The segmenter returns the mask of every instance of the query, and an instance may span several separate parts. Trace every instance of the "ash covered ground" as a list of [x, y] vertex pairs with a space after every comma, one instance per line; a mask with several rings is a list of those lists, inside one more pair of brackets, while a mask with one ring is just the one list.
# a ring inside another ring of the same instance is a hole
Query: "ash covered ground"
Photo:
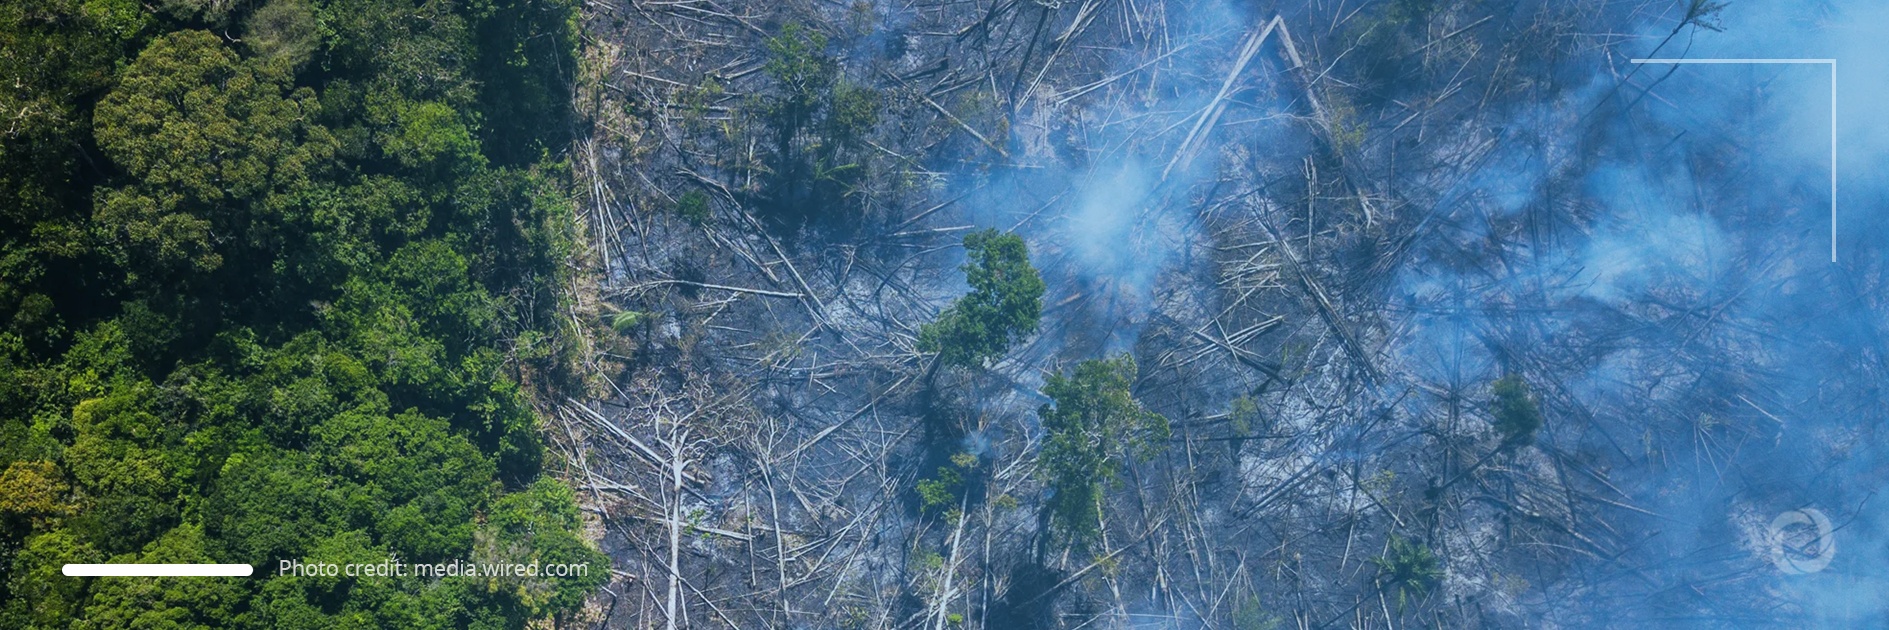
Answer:
[[[611, 336], [597, 340], [595, 399], [568, 401], [552, 434], [618, 568], [598, 602], [612, 627], [947, 628], [1864, 627], [1889, 619], [1883, 425], [1889, 316], [1882, 111], [1889, 7], [1859, 1], [1791, 2], [1453, 0], [793, 2], [597, 0], [586, 7], [586, 137], [573, 159], [587, 192], [586, 218]], [[1075, 539], [1050, 526], [1058, 488], [1050, 471], [1047, 384], [1082, 361], [1131, 356], [1133, 400], [1168, 424], [1100, 479], [1092, 532]], [[921, 344], [922, 329], [967, 293], [965, 236], [987, 228], [1021, 237], [1045, 286], [1037, 328], [988, 362], [947, 366]], [[1837, 92], [1828, 64], [1635, 64], [1634, 58], [1836, 58]]]

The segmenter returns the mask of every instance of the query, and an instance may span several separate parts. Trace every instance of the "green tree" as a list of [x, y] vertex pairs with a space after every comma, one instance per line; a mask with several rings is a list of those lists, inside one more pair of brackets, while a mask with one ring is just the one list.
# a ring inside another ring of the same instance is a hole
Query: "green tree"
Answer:
[[58, 468], [52, 462], [42, 461], [15, 460], [0, 473], [0, 524], [12, 530], [30, 524], [22, 521], [34, 521], [40, 523], [69, 514], [74, 508], [69, 499], [69, 487]]
[[824, 34], [791, 22], [765, 42], [768, 54], [763, 70], [774, 83], [774, 90], [760, 102], [759, 112], [774, 135], [772, 153], [766, 167], [770, 174], [764, 201], [777, 219], [843, 218], [853, 206], [848, 199], [865, 176], [864, 138], [879, 119], [880, 96], [874, 89], [847, 80], [838, 60], [827, 51], [828, 41]]
[[179, 483], [188, 474], [182, 465], [182, 454], [174, 448], [178, 431], [152, 402], [161, 393], [148, 383], [140, 381], [114, 388], [110, 396], [86, 400], [72, 410], [72, 423], [77, 436], [64, 453], [64, 461], [90, 505], [74, 525], [95, 547], [112, 552], [131, 551], [175, 525], [181, 515], [183, 487]]
[[124, 71], [117, 86], [99, 102], [93, 129], [102, 152], [131, 176], [128, 184], [104, 192], [93, 215], [103, 242], [124, 244], [114, 252], [119, 263], [133, 269], [150, 265], [162, 270], [210, 271], [219, 267], [232, 248], [275, 249], [281, 242], [266, 215], [287, 210], [275, 196], [307, 185], [312, 174], [332, 156], [334, 147], [325, 129], [307, 123], [318, 106], [312, 90], [291, 91], [285, 76], [244, 60], [207, 31], [180, 31], [158, 37]]
[[820, 104], [825, 92], [831, 90], [839, 75], [837, 62], [825, 51], [828, 41], [825, 35], [796, 23], [789, 23], [782, 28], [780, 33], [765, 40], [768, 58], [763, 67], [764, 72], [777, 83], [780, 91], [770, 105], [770, 112], [777, 117], [782, 132], [791, 134], [808, 125]]
[[494, 463], [462, 435], [453, 435], [446, 421], [410, 411], [389, 417], [381, 409], [365, 408], [341, 413], [315, 429], [310, 451], [340, 486], [338, 509], [347, 522], [365, 525], [378, 541], [406, 557], [427, 562], [448, 559], [471, 546], [474, 517], [497, 493]]
[[571, 488], [552, 479], [541, 479], [523, 491], [509, 494], [496, 504], [486, 525], [478, 534], [474, 556], [491, 562], [552, 563], [588, 567], [584, 575], [526, 580], [488, 581], [485, 588], [496, 591], [535, 617], [575, 610], [587, 595], [609, 579], [609, 559], [576, 536], [582, 525]]
[[711, 216], [711, 211], [708, 204], [708, 197], [700, 191], [692, 190], [685, 193], [678, 198], [675, 205], [676, 213], [693, 225], [700, 225], [706, 222]]
[[1387, 593], [1394, 593], [1400, 609], [1406, 605], [1410, 599], [1424, 597], [1438, 585], [1444, 575], [1440, 562], [1428, 547], [1393, 533], [1388, 543], [1386, 553], [1371, 560], [1380, 568], [1375, 583]]
[[580, 39], [577, 0], [512, 0], [503, 2], [467, 3], [477, 10], [488, 11], [475, 22], [476, 62], [470, 74], [478, 80], [478, 110], [485, 113], [485, 154], [497, 164], [508, 166], [529, 165], [549, 154], [561, 152], [569, 145], [571, 130], [577, 128], [570, 105], [578, 64], [573, 56]]
[[313, 55], [320, 43], [314, 13], [302, 0], [270, 0], [245, 19], [243, 41], [260, 59], [287, 72], [293, 72]]
[[1491, 387], [1493, 397], [1492, 410], [1494, 428], [1503, 440], [1503, 447], [1512, 448], [1532, 444], [1538, 431], [1544, 422], [1541, 412], [1526, 382], [1518, 375], [1509, 375], [1495, 381]]
[[939, 467], [933, 477], [919, 480], [915, 487], [920, 500], [920, 510], [928, 514], [955, 510], [966, 489], [965, 473], [971, 472], [977, 467], [978, 457], [970, 453], [960, 453], [950, 456], [951, 465]]
[[[172, 577], [162, 578], [106, 577], [97, 579], [80, 628], [206, 628], [230, 625], [238, 619], [236, 611], [248, 597], [248, 578], [217, 578]], [[171, 530], [138, 553], [114, 557], [112, 562], [168, 563], [201, 563], [221, 560], [209, 554], [202, 531], [197, 525], [184, 525]]]
[[1131, 355], [1123, 354], [1113, 358], [1082, 361], [1070, 374], [1050, 374], [1042, 390], [1052, 401], [1037, 410], [1046, 434], [1038, 471], [1051, 493], [1046, 505], [1052, 531], [1071, 544], [1084, 547], [1095, 534], [1102, 518], [1101, 506], [1106, 485], [1114, 483], [1130, 458], [1145, 458], [1157, 453], [1171, 432], [1167, 418], [1143, 408], [1130, 391], [1138, 369]]
[[6, 112], [6, 133], [0, 133], [0, 240], [9, 255], [0, 258], [0, 313], [12, 308], [7, 294], [46, 270], [42, 262], [22, 254], [69, 255], [84, 244], [76, 236], [80, 215], [73, 210], [90, 203], [89, 190], [83, 184], [81, 162], [93, 158], [81, 150], [89, 141], [93, 102], [112, 85], [121, 58], [136, 48], [149, 31], [152, 19], [137, 0], [45, 0], [0, 3], [0, 111]]
[[1034, 333], [1038, 327], [1045, 284], [1029, 261], [1026, 243], [1016, 235], [987, 229], [967, 235], [963, 240], [969, 259], [962, 267], [972, 291], [957, 300], [935, 320], [921, 327], [918, 342], [920, 351], [938, 353], [938, 360], [946, 366], [977, 367], [989, 360], [1000, 358], [1016, 343]]
[[15, 559], [7, 581], [8, 602], [0, 610], [0, 627], [17, 628], [65, 628], [78, 618], [84, 605], [87, 585], [83, 579], [64, 577], [60, 569], [66, 563], [97, 563], [107, 561], [105, 556], [70, 532], [63, 530], [53, 530], [30, 537]]

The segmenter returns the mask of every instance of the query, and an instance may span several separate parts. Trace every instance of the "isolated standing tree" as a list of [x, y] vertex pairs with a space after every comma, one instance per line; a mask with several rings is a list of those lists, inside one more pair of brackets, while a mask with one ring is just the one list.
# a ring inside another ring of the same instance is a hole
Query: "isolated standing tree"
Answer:
[[1400, 610], [1411, 600], [1424, 597], [1440, 583], [1444, 575], [1439, 559], [1427, 546], [1394, 534], [1390, 537], [1385, 554], [1371, 560], [1380, 569], [1376, 581], [1380, 589], [1387, 593], [1394, 593]]
[[838, 59], [828, 51], [829, 39], [819, 31], [791, 23], [766, 41], [767, 59], [761, 70], [775, 83], [771, 95], [761, 99], [759, 112], [773, 132], [773, 153], [765, 167], [770, 177], [764, 199], [777, 218], [800, 220], [816, 218], [839, 219], [858, 209], [852, 198], [866, 176], [867, 164], [862, 154], [864, 136], [878, 122], [881, 98], [877, 91], [847, 79]]
[[1042, 392], [1053, 400], [1037, 410], [1047, 434], [1041, 454], [1039, 472], [1052, 493], [1045, 506], [1051, 530], [1067, 543], [1082, 547], [1094, 536], [1101, 519], [1100, 501], [1105, 485], [1114, 482], [1129, 457], [1144, 458], [1152, 455], [1171, 433], [1167, 418], [1144, 408], [1133, 398], [1130, 389], [1138, 369], [1131, 355], [1123, 354], [1113, 358], [1083, 361], [1070, 374], [1050, 374]]
[[970, 258], [962, 268], [972, 291], [954, 303], [935, 320], [921, 328], [918, 343], [920, 351], [938, 353], [938, 361], [946, 366], [978, 367], [988, 360], [1002, 357], [1013, 344], [1034, 333], [1038, 327], [1045, 284], [1030, 263], [1026, 243], [1017, 235], [986, 229], [966, 236], [963, 242]]
[[1510, 448], [1531, 445], [1544, 420], [1525, 380], [1516, 375], [1508, 375], [1492, 383], [1493, 402], [1492, 409], [1494, 427], [1503, 438], [1503, 447]]

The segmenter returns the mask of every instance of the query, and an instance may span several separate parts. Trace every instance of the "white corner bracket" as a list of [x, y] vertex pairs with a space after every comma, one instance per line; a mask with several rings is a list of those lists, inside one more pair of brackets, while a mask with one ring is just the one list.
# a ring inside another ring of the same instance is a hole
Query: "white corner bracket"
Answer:
[[1644, 58], [1629, 60], [1635, 64], [1778, 64], [1801, 65], [1827, 65], [1830, 71], [1831, 121], [1830, 170], [1830, 250], [1832, 263], [1837, 263], [1837, 122], [1837, 59], [1722, 58]]

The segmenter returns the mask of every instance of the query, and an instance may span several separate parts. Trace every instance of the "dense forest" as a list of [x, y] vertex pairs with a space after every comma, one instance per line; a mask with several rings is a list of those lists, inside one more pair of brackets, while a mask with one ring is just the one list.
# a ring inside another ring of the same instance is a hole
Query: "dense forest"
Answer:
[[[0, 3], [0, 324], [0, 628], [156, 628], [511, 627], [572, 614], [609, 575], [608, 560], [586, 542], [572, 489], [549, 475], [532, 391], [569, 380], [568, 295], [575, 227], [568, 152], [578, 43], [576, 9], [568, 0], [155, 0], [37, 0]], [[446, 561], [591, 563], [587, 577], [556, 579], [272, 577], [278, 559], [378, 563], [390, 557], [413, 563]], [[103, 562], [249, 562], [266, 578], [62, 578], [62, 563]]]

